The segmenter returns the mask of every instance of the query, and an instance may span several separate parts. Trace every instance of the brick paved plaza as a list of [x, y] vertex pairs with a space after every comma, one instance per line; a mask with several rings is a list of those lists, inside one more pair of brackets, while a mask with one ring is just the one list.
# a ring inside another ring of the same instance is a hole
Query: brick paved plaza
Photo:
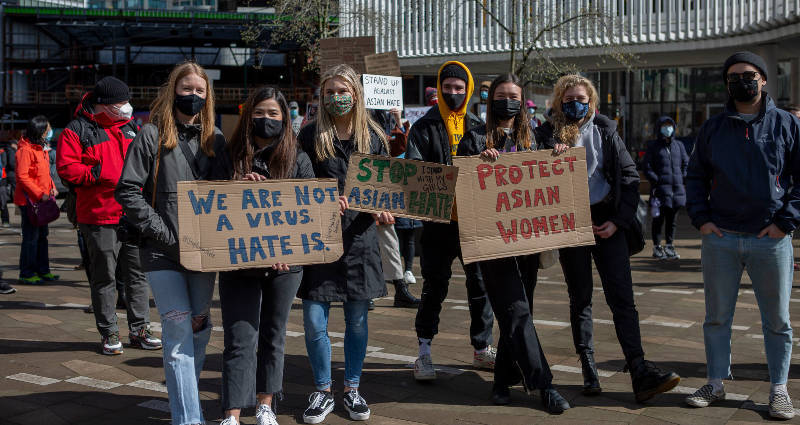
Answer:
[[[746, 278], [741, 290], [733, 329], [733, 381], [726, 383], [729, 400], [702, 410], [685, 407], [683, 398], [706, 381], [702, 332], [704, 305], [699, 256], [700, 242], [685, 216], [681, 217], [677, 247], [683, 258], [675, 263], [658, 263], [650, 258], [651, 245], [633, 259], [633, 275], [644, 345], [649, 359], [682, 375], [681, 386], [642, 405], [634, 403], [628, 374], [622, 372], [624, 363], [598, 279], [595, 283], [595, 348], [604, 394], [591, 398], [580, 395], [580, 365], [573, 349], [568, 317], [568, 297], [559, 266], [542, 271], [536, 293], [534, 317], [537, 329], [555, 376], [555, 384], [574, 408], [559, 416], [550, 416], [517, 387], [510, 406], [493, 406], [489, 399], [492, 374], [471, 368], [472, 352], [468, 337], [469, 322], [463, 273], [458, 265], [442, 315], [441, 332], [433, 343], [433, 360], [441, 369], [438, 380], [425, 386], [414, 381], [409, 366], [416, 356], [417, 346], [413, 324], [415, 310], [393, 308], [391, 298], [376, 300], [378, 308], [370, 314], [370, 338], [361, 391], [374, 412], [370, 423], [390, 425], [431, 424], [633, 424], [739, 424], [768, 422], [766, 404], [769, 390], [758, 307]], [[60, 425], [65, 424], [169, 424], [167, 400], [160, 352], [148, 352], [126, 347], [123, 356], [111, 357], [99, 355], [99, 339], [92, 316], [83, 311], [90, 302], [88, 285], [83, 270], [74, 270], [79, 261], [75, 232], [63, 218], [51, 227], [50, 245], [51, 265], [62, 281], [36, 287], [16, 285], [18, 293], [0, 296], [0, 424]], [[291, 314], [286, 352], [285, 398], [278, 406], [280, 424], [298, 423], [313, 385], [302, 336], [302, 311], [298, 299]], [[201, 381], [203, 405], [208, 421], [220, 420], [221, 369], [223, 345], [219, 299], [215, 295], [212, 310], [214, 328]], [[19, 216], [12, 216], [12, 228], [0, 229], [0, 264], [8, 281], [16, 282], [19, 247]], [[340, 392], [343, 370], [343, 317], [340, 309], [332, 309], [331, 329], [336, 387]], [[789, 392], [800, 401], [800, 371], [794, 366], [789, 374]], [[325, 423], [336, 424], [349, 423], [337, 395], [337, 408]], [[792, 312], [800, 315], [800, 289], [793, 289]], [[123, 310], [119, 310], [122, 340], [128, 342]], [[161, 332], [156, 308], [151, 310], [154, 331]], [[418, 296], [422, 286], [417, 264], [418, 283], [410, 288]], [[243, 418], [244, 424], [255, 424], [252, 409]], [[799, 416], [789, 423], [800, 423]]]

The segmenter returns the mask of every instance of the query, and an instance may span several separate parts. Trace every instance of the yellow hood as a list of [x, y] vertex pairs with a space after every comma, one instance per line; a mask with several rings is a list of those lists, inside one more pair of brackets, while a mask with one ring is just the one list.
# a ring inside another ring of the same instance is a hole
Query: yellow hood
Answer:
[[[437, 91], [439, 98], [438, 106], [442, 118], [446, 121], [450, 114], [455, 113], [462, 116], [466, 114], [467, 107], [474, 90], [474, 81], [470, 71], [466, 65], [458, 61], [448, 61], [441, 65], [437, 73]], [[465, 102], [457, 111], [451, 111], [445, 102], [442, 101], [442, 93], [441, 80], [440, 76], [443, 69], [449, 64], [454, 64], [464, 69], [468, 77]]]

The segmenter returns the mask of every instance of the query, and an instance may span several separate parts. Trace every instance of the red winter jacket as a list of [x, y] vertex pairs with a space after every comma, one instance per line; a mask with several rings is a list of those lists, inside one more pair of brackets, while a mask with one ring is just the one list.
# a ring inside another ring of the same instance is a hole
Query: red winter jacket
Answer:
[[21, 206], [26, 206], [28, 197], [34, 203], [39, 202], [45, 194], [49, 194], [55, 186], [50, 175], [50, 168], [49, 155], [43, 149], [42, 145], [30, 143], [27, 139], [23, 138], [19, 142], [18, 149], [16, 153], [17, 168], [16, 175], [16, 187], [14, 197], [14, 204]]
[[85, 103], [90, 96], [86, 95], [76, 111], [76, 118], [62, 131], [58, 142], [56, 163], [58, 173], [62, 180], [74, 187], [77, 194], [77, 222], [85, 224], [108, 225], [118, 224], [122, 213], [121, 207], [114, 198], [114, 191], [121, 174], [125, 155], [130, 144], [140, 129], [131, 119], [113, 122], [103, 113], [93, 114]]

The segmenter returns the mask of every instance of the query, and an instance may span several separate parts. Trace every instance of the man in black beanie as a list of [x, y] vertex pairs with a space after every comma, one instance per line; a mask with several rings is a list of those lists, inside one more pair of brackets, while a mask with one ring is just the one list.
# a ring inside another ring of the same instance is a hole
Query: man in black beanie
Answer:
[[93, 91], [85, 94], [75, 113], [75, 117], [62, 132], [58, 143], [56, 165], [62, 181], [67, 182], [77, 197], [75, 212], [79, 230], [85, 241], [88, 254], [87, 275], [90, 281], [91, 295], [96, 324], [101, 337], [101, 353], [108, 355], [122, 354], [122, 350], [115, 308], [117, 304], [117, 276], [124, 284], [130, 342], [132, 346], [150, 350], [161, 349], [162, 343], [149, 330], [149, 285], [140, 265], [139, 249], [132, 241], [120, 240], [117, 233], [122, 215], [121, 207], [114, 198], [114, 191], [121, 174], [126, 151], [140, 129], [132, 119], [129, 88], [125, 83], [113, 77], [105, 77], [97, 82]]
[[769, 413], [773, 418], [790, 419], [795, 414], [786, 386], [792, 354], [792, 332], [789, 311], [793, 274], [793, 250], [790, 233], [800, 224], [800, 121], [790, 113], [777, 108], [773, 100], [763, 89], [768, 78], [767, 67], [762, 58], [750, 52], [738, 52], [728, 58], [723, 66], [723, 76], [730, 98], [724, 111], [705, 122], [699, 132], [686, 177], [687, 209], [693, 224], [702, 234], [701, 258], [706, 308], [706, 317], [703, 327], [706, 352], [708, 383], [685, 399], [690, 406], [704, 407], [725, 397], [723, 381], [731, 376], [731, 328], [742, 272], [747, 269], [762, 317], [762, 329], [770, 379]]

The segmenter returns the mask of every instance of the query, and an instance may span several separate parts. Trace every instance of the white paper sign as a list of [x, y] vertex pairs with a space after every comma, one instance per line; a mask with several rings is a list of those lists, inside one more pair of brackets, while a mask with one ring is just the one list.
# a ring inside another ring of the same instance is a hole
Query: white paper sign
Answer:
[[413, 126], [415, 122], [427, 113], [432, 106], [422, 106], [420, 107], [409, 107], [405, 108], [404, 113], [405, 117], [409, 122]]
[[366, 109], [370, 109], [389, 110], [395, 108], [403, 110], [402, 78], [398, 77], [363, 74], [362, 79], [364, 88]]

